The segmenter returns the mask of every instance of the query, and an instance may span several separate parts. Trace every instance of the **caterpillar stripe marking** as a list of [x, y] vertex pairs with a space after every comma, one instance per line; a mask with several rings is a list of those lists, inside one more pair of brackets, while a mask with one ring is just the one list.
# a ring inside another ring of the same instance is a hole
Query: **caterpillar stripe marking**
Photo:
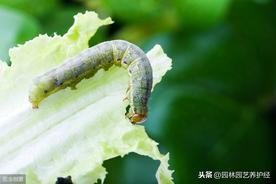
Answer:
[[103, 69], [107, 71], [112, 65], [115, 65], [127, 69], [129, 76], [130, 76], [129, 85], [127, 92], [127, 99], [129, 100], [129, 104], [127, 108], [126, 117], [134, 124], [143, 122], [146, 120], [148, 111], [147, 104], [152, 88], [152, 69], [149, 60], [144, 52], [140, 48], [133, 44], [123, 40], [114, 40], [112, 41], [106, 41], [85, 50], [78, 55], [65, 61], [63, 64], [53, 69], [38, 77], [34, 80], [34, 84], [29, 93], [29, 100], [32, 104], [33, 108], [38, 108], [40, 102], [50, 95], [68, 87], [75, 90], [75, 86], [83, 79], [92, 77], [98, 70]]

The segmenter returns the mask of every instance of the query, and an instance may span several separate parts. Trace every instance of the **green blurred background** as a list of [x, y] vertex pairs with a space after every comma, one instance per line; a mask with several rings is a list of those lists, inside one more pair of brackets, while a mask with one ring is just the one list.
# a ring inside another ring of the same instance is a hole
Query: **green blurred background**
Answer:
[[[156, 44], [161, 44], [166, 53], [173, 59], [173, 68], [163, 79], [162, 83], [157, 86], [150, 100], [150, 107], [149, 120], [144, 124], [149, 135], [158, 142], [163, 153], [170, 152], [171, 162], [171, 169], [175, 170], [173, 176], [176, 184], [193, 183], [268, 183], [268, 180], [254, 180], [238, 179], [210, 180], [198, 179], [199, 171], [270, 171], [272, 175], [275, 160], [274, 135], [276, 117], [276, 2], [272, 0], [140, 0], [133, 1], [124, 0], [0, 0], [0, 58], [8, 62], [8, 49], [18, 44], [22, 43], [40, 34], [64, 34], [73, 22], [72, 15], [89, 10], [96, 10], [102, 18], [111, 16], [115, 22], [112, 26], [101, 28], [91, 41], [91, 45], [110, 39], [125, 39], [135, 43], [147, 51]], [[154, 175], [159, 163], [135, 154], [131, 154], [123, 158], [117, 158], [104, 163], [109, 173], [105, 183], [110, 184], [153, 184], [157, 183]]]

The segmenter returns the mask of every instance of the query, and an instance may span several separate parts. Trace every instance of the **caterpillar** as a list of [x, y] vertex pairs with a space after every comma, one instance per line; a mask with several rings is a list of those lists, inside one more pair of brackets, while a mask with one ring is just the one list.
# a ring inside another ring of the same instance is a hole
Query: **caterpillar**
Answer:
[[151, 93], [152, 85], [152, 69], [149, 60], [144, 52], [137, 46], [129, 42], [122, 40], [114, 40], [100, 43], [83, 51], [76, 56], [67, 60], [61, 65], [34, 79], [33, 85], [29, 94], [29, 100], [32, 104], [33, 108], [38, 108], [40, 102], [50, 95], [68, 87], [72, 89], [76, 89], [76, 85], [83, 79], [92, 77], [98, 70], [103, 69], [106, 71], [113, 65], [125, 68], [127, 70], [130, 77], [129, 84], [127, 91], [127, 99], [129, 100], [129, 104], [126, 109], [126, 116], [133, 124], [145, 122], [148, 110], [147, 103]]

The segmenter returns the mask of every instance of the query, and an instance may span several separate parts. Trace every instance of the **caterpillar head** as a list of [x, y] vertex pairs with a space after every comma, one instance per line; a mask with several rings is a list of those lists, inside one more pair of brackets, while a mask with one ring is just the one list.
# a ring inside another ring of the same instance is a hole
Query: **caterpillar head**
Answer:
[[147, 118], [147, 113], [144, 113], [146, 114], [132, 112], [132, 110], [130, 106], [130, 104], [126, 109], [126, 114], [125, 114], [128, 119], [129, 119], [132, 124], [139, 124], [145, 122]]
[[134, 114], [132, 115], [129, 117], [128, 117], [130, 120], [132, 124], [139, 124], [144, 122], [145, 120], [146, 122], [147, 116], [143, 114]]

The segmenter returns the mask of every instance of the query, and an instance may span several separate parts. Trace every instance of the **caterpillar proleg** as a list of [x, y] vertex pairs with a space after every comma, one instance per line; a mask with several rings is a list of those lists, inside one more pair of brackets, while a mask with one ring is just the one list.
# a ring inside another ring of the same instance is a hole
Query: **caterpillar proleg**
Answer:
[[126, 68], [130, 77], [127, 97], [129, 101], [129, 105], [127, 109], [126, 115], [132, 123], [139, 123], [145, 121], [147, 117], [147, 104], [152, 88], [152, 69], [149, 60], [144, 52], [140, 48], [133, 44], [123, 40], [114, 40], [112, 41], [107, 41], [94, 46], [83, 51], [78, 55], [65, 61], [63, 64], [53, 69], [38, 77], [34, 80], [34, 84], [29, 93], [29, 100], [32, 104], [34, 108], [38, 108], [40, 102], [50, 95], [68, 87], [74, 88], [82, 79], [91, 77], [100, 69], [108, 70], [113, 65]]

